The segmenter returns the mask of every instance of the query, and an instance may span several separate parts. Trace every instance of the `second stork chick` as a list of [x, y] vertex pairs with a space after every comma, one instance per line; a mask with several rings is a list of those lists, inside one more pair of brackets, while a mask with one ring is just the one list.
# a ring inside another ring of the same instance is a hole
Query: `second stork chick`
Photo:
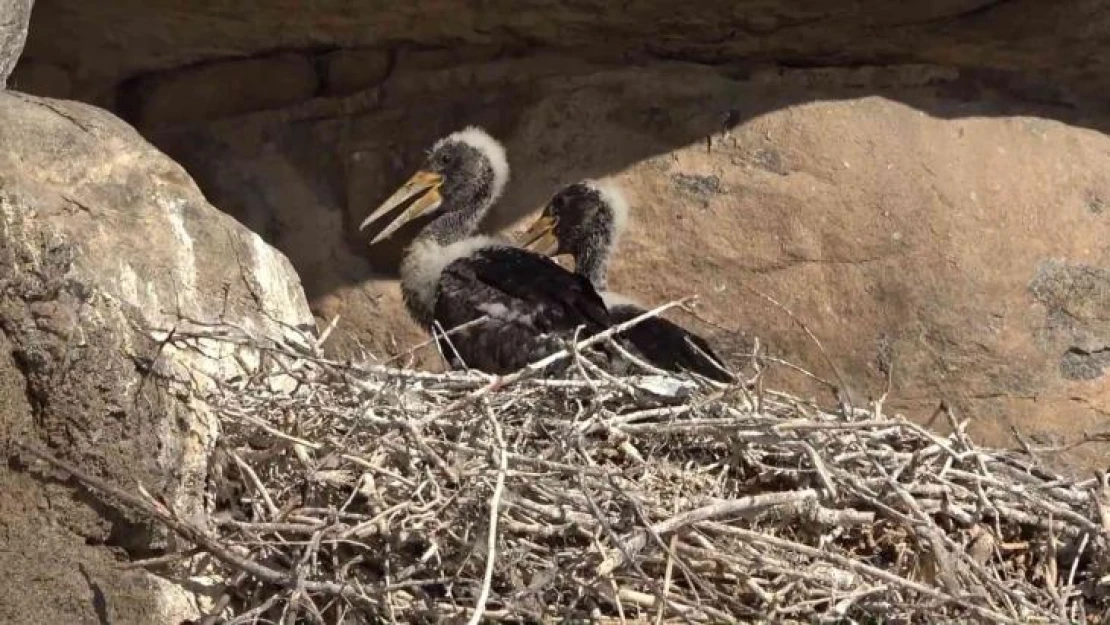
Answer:
[[[607, 290], [608, 263], [613, 249], [624, 228], [628, 212], [627, 203], [620, 189], [613, 184], [592, 180], [585, 180], [566, 186], [554, 195], [541, 214], [527, 229], [521, 242], [524, 247], [548, 255], [570, 254], [575, 262], [575, 271], [589, 280], [606, 303], [613, 326], [643, 315], [647, 310], [629, 298]], [[710, 379], [724, 383], [734, 382], [735, 378], [703, 338], [664, 318], [652, 316], [619, 334], [650, 364], [669, 371], [689, 370]]]

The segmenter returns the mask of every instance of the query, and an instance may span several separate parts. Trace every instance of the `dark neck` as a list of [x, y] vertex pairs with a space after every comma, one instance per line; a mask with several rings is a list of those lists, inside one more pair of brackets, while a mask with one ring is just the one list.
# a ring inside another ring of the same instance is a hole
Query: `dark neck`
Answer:
[[427, 271], [439, 262], [442, 270], [442, 250], [433, 249], [452, 245], [468, 238], [477, 227], [488, 201], [472, 202], [465, 206], [451, 206], [442, 214], [424, 227], [407, 249], [400, 268], [402, 293], [406, 306], [417, 322], [426, 327], [433, 323], [439, 273]]
[[611, 242], [608, 234], [599, 234], [589, 238], [579, 249], [575, 254], [576, 272], [586, 277], [598, 292], [607, 289], [607, 273]]
[[447, 246], [462, 240], [471, 235], [477, 227], [481, 216], [479, 211], [471, 210], [464, 212], [460, 210], [449, 212], [435, 219], [423, 229], [417, 238], [421, 240], [431, 240], [441, 246]]
[[469, 237], [477, 228], [483, 216], [496, 199], [493, 192], [493, 171], [486, 171], [480, 176], [459, 178], [448, 181], [441, 189], [442, 203], [438, 210], [444, 213], [426, 226], [417, 238], [426, 241], [431, 240], [441, 246], [447, 246]]
[[418, 236], [418, 240], [431, 240], [441, 246], [447, 246], [469, 237], [477, 228], [485, 211], [491, 202], [488, 197], [481, 196], [460, 200], [455, 200], [445, 197], [440, 210], [447, 211], [427, 225]]

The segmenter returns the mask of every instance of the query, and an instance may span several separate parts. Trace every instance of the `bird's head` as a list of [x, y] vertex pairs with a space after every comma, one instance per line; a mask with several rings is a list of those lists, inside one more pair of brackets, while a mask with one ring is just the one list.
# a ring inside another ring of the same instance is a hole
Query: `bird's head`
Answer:
[[522, 236], [521, 245], [527, 249], [546, 255], [570, 254], [578, 260], [589, 254], [598, 255], [605, 254], [615, 243], [623, 229], [628, 209], [623, 194], [619, 188], [610, 182], [585, 180], [569, 185], [558, 191], [546, 205], [540, 215], [528, 228]]
[[509, 178], [509, 168], [504, 147], [484, 130], [472, 126], [444, 137], [434, 144], [417, 172], [369, 215], [358, 227], [361, 231], [393, 210], [411, 200], [408, 207], [373, 238], [371, 245], [388, 237], [407, 223], [419, 217], [440, 212], [465, 211], [477, 219], [499, 198]]

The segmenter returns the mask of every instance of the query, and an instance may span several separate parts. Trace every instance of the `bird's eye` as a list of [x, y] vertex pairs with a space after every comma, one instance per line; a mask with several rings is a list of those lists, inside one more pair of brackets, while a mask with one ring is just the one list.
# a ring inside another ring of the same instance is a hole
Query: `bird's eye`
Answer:
[[443, 153], [440, 157], [440, 161], [442, 165], [450, 165], [454, 160], [453, 156], [449, 153]]

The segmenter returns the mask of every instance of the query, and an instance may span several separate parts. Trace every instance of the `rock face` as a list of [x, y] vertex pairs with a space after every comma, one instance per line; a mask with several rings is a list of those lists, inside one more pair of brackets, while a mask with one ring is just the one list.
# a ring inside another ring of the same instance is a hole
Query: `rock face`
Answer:
[[4, 87], [23, 50], [26, 38], [33, 0], [0, 0], [0, 90]]
[[335, 49], [485, 47], [491, 55], [552, 48], [614, 61], [671, 59], [713, 63], [748, 61], [782, 63], [791, 66], [854, 66], [863, 64], [926, 63], [1052, 78], [1038, 81], [1033, 91], [1041, 97], [1068, 98], [1073, 90], [1100, 97], [1110, 82], [1103, 46], [1110, 24], [1106, 0], [1069, 0], [1047, 3], [1036, 0], [948, 0], [920, 4], [885, 0], [815, 2], [811, 0], [719, 0], [682, 4], [658, 1], [626, 3], [615, 9], [607, 0], [576, 1], [524, 0], [506, 5], [429, 0], [385, 4], [363, 0], [320, 0], [309, 4], [293, 0], [244, 3], [207, 2], [184, 9], [174, 0], [81, 2], [77, 0], [43, 0], [28, 45], [28, 57], [72, 73], [78, 98], [110, 104], [113, 90], [132, 77], [215, 61], [267, 55], [274, 50], [319, 50], [322, 57]]
[[[838, 385], [827, 351], [857, 402], [880, 396], [891, 378], [887, 408], [927, 421], [943, 400], [993, 444], [1014, 445], [1011, 426], [1035, 443], [1075, 442], [1083, 433], [1105, 429], [1110, 403], [1107, 360], [1107, 272], [1110, 267], [1110, 139], [1095, 131], [1048, 120], [1062, 110], [1004, 99], [955, 70], [929, 67], [760, 72], [743, 79], [695, 65], [669, 64], [646, 68], [607, 68], [569, 59], [531, 58], [437, 67], [435, 56], [414, 57], [400, 65], [379, 91], [219, 122], [150, 133], [154, 140], [192, 171], [213, 200], [288, 254], [301, 274], [317, 313], [326, 320], [341, 315], [331, 348], [341, 356], [366, 348], [383, 357], [423, 339], [404, 314], [393, 274], [405, 238], [370, 249], [352, 231], [368, 210], [409, 174], [430, 141], [466, 123], [481, 123], [506, 140], [513, 178], [487, 227], [498, 230], [537, 208], [558, 186], [585, 176], [615, 176], [627, 190], [635, 212], [615, 260], [611, 286], [653, 304], [696, 293], [701, 314], [720, 328], [681, 318], [713, 338], [736, 363], [744, 363], [754, 335], [778, 355]], [[830, 398], [828, 388], [780, 368], [777, 382], [799, 392]], [[824, 344], [824, 353], [783, 313], [748, 288], [767, 294], [802, 318]], [[1090, 444], [1061, 457], [1073, 466], [1103, 462], [1106, 445]], [[426, 350], [415, 355], [419, 365], [433, 366], [437, 358]]]
[[192, 323], [224, 322], [279, 337], [283, 328], [313, 323], [296, 275], [286, 259], [250, 232], [209, 205], [187, 174], [119, 119], [92, 106], [0, 92], [0, 378], [0, 443], [11, 460], [0, 471], [3, 492], [0, 567], [6, 571], [0, 621], [172, 623], [197, 616], [197, 598], [146, 572], [118, 570], [118, 559], [149, 557], [165, 547], [167, 537], [141, 520], [101, 503], [12, 447], [15, 441], [32, 444], [128, 490], [140, 484], [185, 517], [203, 523], [207, 459], [218, 431], [203, 404], [189, 398], [189, 389], [209, 385], [232, 370], [231, 353], [201, 359], [162, 339], [171, 331], [186, 332]]

